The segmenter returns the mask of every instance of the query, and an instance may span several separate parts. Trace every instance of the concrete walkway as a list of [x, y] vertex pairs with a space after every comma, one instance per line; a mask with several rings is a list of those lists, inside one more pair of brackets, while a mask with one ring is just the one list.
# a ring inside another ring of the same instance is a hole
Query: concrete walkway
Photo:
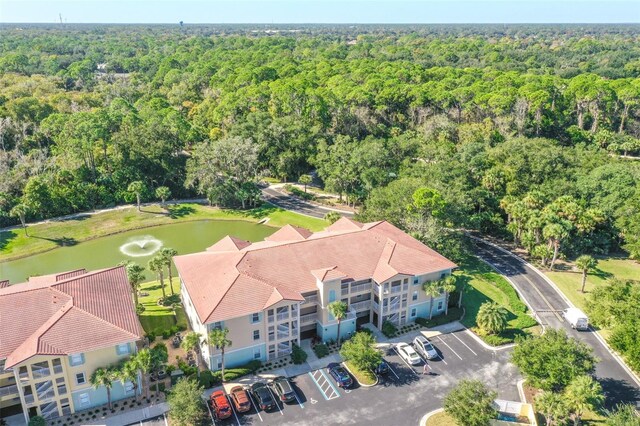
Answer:
[[158, 404], [125, 412], [125, 413], [114, 415], [107, 418], [85, 423], [85, 424], [90, 425], [119, 426], [134, 424], [156, 417], [161, 416], [170, 410], [168, 403], [164, 402]]

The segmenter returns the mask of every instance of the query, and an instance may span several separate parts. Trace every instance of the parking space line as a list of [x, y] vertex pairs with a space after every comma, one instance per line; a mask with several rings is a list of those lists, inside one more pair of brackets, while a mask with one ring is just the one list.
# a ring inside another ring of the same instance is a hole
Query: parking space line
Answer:
[[247, 393], [253, 404], [254, 409], [255, 409], [257, 414], [262, 422], [264, 421], [261, 416], [259, 412], [259, 408], [252, 396], [250, 391], [247, 391]]
[[280, 407], [279, 401], [272, 389], [269, 386], [268, 389], [269, 390], [271, 394], [274, 399], [276, 406], [280, 412], [281, 415], [284, 415]]
[[477, 356], [477, 353], [472, 349], [463, 341], [457, 336], [453, 333], [451, 335], [461, 342], [461, 343], [475, 355]]
[[212, 425], [216, 425], [211, 409], [209, 405], [209, 403], [205, 398], [205, 403], [208, 409], [208, 411], [210, 415], [212, 421]]
[[292, 389], [296, 400], [302, 409], [304, 409], [304, 405], [303, 404], [299, 398], [295, 389]]
[[238, 426], [241, 426], [241, 423], [236, 412], [233, 402], [227, 393], [227, 399], [229, 400], [232, 411], [237, 422]]
[[411, 365], [401, 356], [395, 347], [395, 346], [393, 347], [392, 347], [394, 351], [403, 362], [403, 364], [404, 362], [416, 376], [419, 376]]
[[[321, 369], [311, 372], [307, 372], [313, 381], [318, 388], [325, 399], [328, 400], [340, 397], [340, 394], [335, 388]], [[328, 395], [328, 390], [332, 390], [331, 395]], [[315, 376], [317, 372], [318, 377]], [[324, 389], [326, 385], [326, 390]]]
[[391, 366], [389, 362], [387, 362], [387, 364], [390, 370], [398, 380], [400, 380], [399, 376], [396, 373]]
[[445, 341], [440, 338], [440, 336], [436, 336], [438, 339], [439, 340], [449, 348], [460, 360], [464, 359], [448, 345]]
[[[340, 393], [338, 391], [338, 390], [333, 384], [330, 379], [322, 369], [319, 370], [327, 382], [333, 390], [337, 396], [338, 398], [340, 395]], [[333, 398], [328, 398], [331, 399]]]

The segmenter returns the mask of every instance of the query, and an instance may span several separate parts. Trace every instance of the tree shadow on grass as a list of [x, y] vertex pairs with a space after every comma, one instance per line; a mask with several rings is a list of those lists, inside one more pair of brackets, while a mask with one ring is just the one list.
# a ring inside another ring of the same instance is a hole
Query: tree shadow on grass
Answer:
[[60, 247], [71, 246], [75, 246], [78, 242], [75, 238], [67, 237], [64, 236], [59, 238], [50, 238], [35, 236], [37, 235], [32, 235], [31, 238], [39, 239], [49, 241], [54, 243]]
[[190, 206], [182, 205], [175, 205], [167, 207], [168, 216], [172, 219], [176, 219], [181, 218], [187, 216], [196, 212], [195, 208]]
[[2, 251], [10, 242], [18, 237], [18, 231], [16, 230], [11, 230], [13, 231], [0, 232], [0, 251]]
[[615, 275], [609, 272], [605, 271], [604, 271], [596, 267], [589, 271], [588, 275], [596, 276], [604, 280], [606, 280], [611, 278]]

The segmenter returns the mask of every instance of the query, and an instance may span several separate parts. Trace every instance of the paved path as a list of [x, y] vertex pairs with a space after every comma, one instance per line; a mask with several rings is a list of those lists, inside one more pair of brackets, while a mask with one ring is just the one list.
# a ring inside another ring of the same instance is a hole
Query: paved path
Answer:
[[128, 411], [122, 414], [114, 415], [107, 418], [86, 423], [84, 424], [91, 425], [119, 426], [126, 425], [136, 425], [140, 424], [151, 425], [167, 425], [164, 415], [169, 409], [168, 403], [164, 402], [135, 410]]
[[610, 408], [617, 403], [628, 402], [640, 407], [640, 383], [615, 354], [611, 353], [601, 337], [593, 330], [582, 332], [575, 331], [563, 320], [561, 312], [572, 305], [556, 287], [541, 273], [518, 257], [482, 240], [475, 240], [476, 254], [506, 277], [528, 302], [537, 316], [540, 323], [546, 327], [560, 328], [565, 329], [570, 336], [580, 340], [592, 347], [595, 355], [601, 360], [596, 367], [596, 376], [602, 385], [607, 399], [606, 403]]
[[261, 188], [263, 198], [268, 202], [284, 209], [293, 211], [297, 213], [317, 218], [323, 218], [329, 211], [337, 211], [342, 215], [348, 217], [354, 217], [353, 213], [341, 210], [315, 205], [285, 194], [272, 187]]

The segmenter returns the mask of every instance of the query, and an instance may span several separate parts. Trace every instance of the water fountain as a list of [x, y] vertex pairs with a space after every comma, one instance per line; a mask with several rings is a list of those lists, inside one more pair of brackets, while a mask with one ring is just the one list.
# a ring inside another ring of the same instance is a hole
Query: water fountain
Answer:
[[163, 245], [161, 241], [152, 236], [146, 235], [132, 238], [124, 244], [120, 246], [119, 250], [123, 254], [130, 257], [143, 257], [152, 255], [160, 249]]

